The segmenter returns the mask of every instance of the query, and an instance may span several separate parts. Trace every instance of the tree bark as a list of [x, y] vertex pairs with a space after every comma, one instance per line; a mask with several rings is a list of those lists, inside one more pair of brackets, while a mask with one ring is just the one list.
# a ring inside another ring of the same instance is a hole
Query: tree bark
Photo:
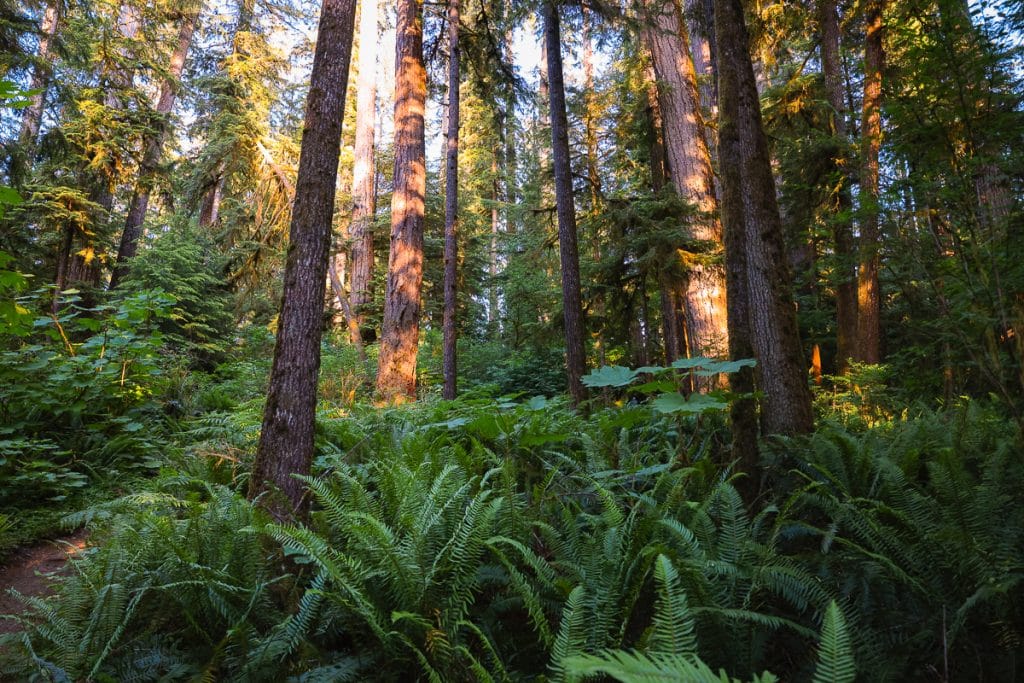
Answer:
[[156, 118], [152, 128], [143, 141], [144, 155], [140, 163], [139, 176], [133, 194], [119, 246], [116, 263], [109, 286], [110, 291], [116, 289], [126, 271], [128, 260], [136, 255], [139, 241], [143, 232], [144, 221], [151, 193], [162, 157], [164, 144], [169, 128], [169, 116], [174, 106], [180, 85], [180, 80], [198, 21], [201, 8], [195, 7], [182, 16], [177, 43], [171, 56], [167, 75], [161, 85], [159, 97], [155, 112]]
[[327, 272], [343, 116], [354, 23], [355, 0], [323, 0], [308, 96], [292, 217], [277, 337], [259, 445], [252, 470], [249, 493], [250, 499], [268, 493], [262, 504], [278, 519], [285, 520], [304, 514], [304, 486], [293, 475], [308, 474], [313, 457], [318, 373], [324, 304], [323, 287]]
[[845, 173], [847, 136], [845, 100], [840, 58], [840, 32], [835, 0], [818, 0], [818, 13], [821, 42], [821, 67], [826, 93], [832, 110], [830, 114], [832, 133], [837, 142], [837, 153], [833, 162], [833, 171], [835, 179], [834, 200], [835, 214], [832, 218], [832, 229], [838, 274], [835, 278], [836, 298], [836, 364], [838, 372], [843, 373], [853, 352], [857, 331], [857, 298], [855, 264], [856, 258], [851, 221], [852, 201], [848, 179]]
[[554, 182], [558, 223], [568, 386], [573, 404], [577, 405], [586, 399], [586, 392], [581, 380], [585, 369], [584, 326], [582, 307], [576, 219], [570, 164], [570, 154], [568, 142], [568, 127], [561, 50], [561, 36], [558, 13], [553, 0], [545, 0], [542, 5], [544, 32], [548, 75]]
[[36, 92], [30, 98], [30, 105], [23, 110], [18, 139], [26, 156], [31, 156], [36, 144], [43, 116], [47, 92], [52, 75], [52, 55], [60, 18], [61, 0], [50, 0], [47, 4], [40, 25], [39, 39], [31, 82], [29, 89]]
[[446, 178], [444, 262], [443, 363], [443, 399], [454, 400], [457, 394], [457, 289], [458, 249], [457, 241], [458, 223], [458, 169], [460, 114], [460, 89], [459, 0], [448, 0], [449, 77], [448, 88], [448, 121], [446, 151]]
[[694, 356], [724, 357], [728, 355], [728, 334], [725, 268], [722, 262], [722, 227], [717, 214], [718, 207], [710, 152], [698, 94], [696, 76], [685, 29], [677, 2], [663, 3], [646, 0], [642, 37], [651, 52], [657, 82], [669, 176], [677, 192], [700, 212], [689, 223], [685, 236], [687, 247], [699, 252], [686, 258], [687, 275], [683, 297], [686, 311], [689, 352]]
[[[723, 219], [726, 223], [727, 247], [731, 252], [729, 270], [733, 288], [728, 295], [737, 309], [730, 317], [730, 332], [742, 334], [742, 300], [745, 286], [747, 329], [750, 346], [758, 363], [758, 372], [765, 397], [761, 408], [762, 428], [765, 433], [797, 433], [810, 431], [814, 426], [806, 368], [801, 349], [789, 275], [784, 254], [782, 228], [749, 48], [749, 41], [740, 0], [715, 0], [715, 17], [718, 52], [720, 115], [719, 135], [723, 188]], [[742, 339], [731, 347], [737, 354], [745, 351]], [[754, 462], [745, 461], [744, 467], [752, 467]], [[741, 253], [745, 263], [739, 263]]]
[[376, 211], [375, 160], [376, 76], [378, 31], [378, 0], [362, 0], [359, 36], [359, 55], [357, 81], [354, 162], [352, 185], [353, 204], [351, 225], [350, 274], [351, 305], [360, 327], [366, 324], [365, 308], [372, 302], [372, 283], [374, 263], [373, 219]]
[[420, 299], [423, 271], [423, 231], [426, 182], [425, 165], [424, 117], [426, 94], [426, 73], [423, 60], [422, 0], [399, 0], [397, 8], [395, 98], [395, 163], [389, 262], [377, 385], [378, 392], [385, 401], [413, 400], [416, 394], [416, 370], [421, 303]]
[[879, 195], [879, 154], [881, 141], [882, 70], [884, 66], [883, 25], [884, 0], [871, 0], [866, 9], [866, 27], [864, 93], [862, 108], [862, 166], [860, 183], [862, 214], [860, 229], [860, 260], [857, 283], [857, 341], [856, 356], [859, 361], [873, 364], [881, 361], [880, 291], [878, 276], [880, 263], [879, 250], [880, 228]]

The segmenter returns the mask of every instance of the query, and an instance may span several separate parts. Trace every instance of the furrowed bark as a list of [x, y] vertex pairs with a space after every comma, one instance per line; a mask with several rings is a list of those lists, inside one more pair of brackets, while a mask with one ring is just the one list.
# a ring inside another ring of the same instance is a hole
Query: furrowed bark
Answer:
[[559, 17], [553, 0], [546, 0], [542, 6], [548, 76], [556, 207], [558, 222], [568, 387], [574, 405], [579, 405], [587, 396], [581, 380], [585, 370], [584, 327], [581, 294], [576, 219], [571, 172], [564, 84]]
[[266, 494], [262, 503], [277, 519], [286, 520], [303, 515], [305, 486], [292, 475], [309, 473], [314, 449], [315, 413], [324, 304], [323, 285], [327, 274], [343, 115], [354, 24], [355, 0], [323, 0], [306, 110], [290, 233], [278, 330], [260, 439], [250, 478], [250, 499]]
[[722, 262], [722, 227], [717, 214], [718, 208], [711, 157], [686, 30], [676, 1], [665, 3], [646, 0], [642, 36], [651, 53], [657, 83], [669, 177], [680, 196], [692, 204], [699, 213], [687, 225], [683, 236], [686, 248], [679, 253], [687, 274], [682, 297], [685, 305], [689, 354], [695, 356], [724, 357], [728, 355], [728, 336], [725, 268]]
[[351, 226], [350, 277], [351, 304], [359, 326], [365, 325], [366, 318], [365, 309], [372, 301], [371, 283], [373, 278], [374, 258], [373, 220], [376, 210], [375, 158], [376, 75], [378, 32], [378, 0], [362, 0], [359, 34], [359, 54], [356, 95], [356, 111], [352, 197], [353, 203]]
[[446, 147], [446, 185], [445, 208], [443, 345], [443, 399], [454, 400], [457, 394], [457, 289], [458, 249], [457, 241], [458, 223], [458, 172], [460, 108], [459, 0], [449, 0], [448, 7], [449, 75], [448, 88], [448, 123]]
[[423, 272], [423, 229], [426, 182], [425, 166], [424, 118], [426, 94], [426, 73], [423, 61], [422, 0], [399, 0], [397, 18], [395, 97], [395, 169], [389, 261], [382, 336], [380, 345], [377, 390], [383, 400], [393, 402], [416, 399], [416, 368], [421, 307], [420, 294]]
[[[744, 264], [734, 263], [737, 271], [732, 277], [734, 288], [746, 287], [747, 329], [751, 347], [758, 362], [758, 373], [765, 398], [761, 406], [761, 422], [764, 433], [802, 433], [814, 428], [806, 368], [801, 350], [790, 280], [783, 248], [782, 227], [765, 135], [762, 126], [760, 104], [748, 46], [749, 41], [740, 0], [715, 0], [715, 10], [718, 51], [720, 114], [720, 161], [723, 177], [723, 213], [733, 258], [739, 259], [738, 243], [741, 239]], [[742, 312], [736, 311], [737, 326], [741, 324]], [[742, 272], [744, 283], [736, 282]]]
[[862, 113], [862, 164], [860, 184], [863, 215], [860, 227], [860, 260], [857, 283], [857, 343], [855, 354], [858, 360], [865, 363], [878, 363], [881, 359], [880, 292], [878, 276], [880, 262], [879, 251], [880, 227], [879, 194], [879, 156], [881, 136], [882, 72], [884, 67], [883, 24], [884, 0], [871, 0], [866, 9], [865, 71]]

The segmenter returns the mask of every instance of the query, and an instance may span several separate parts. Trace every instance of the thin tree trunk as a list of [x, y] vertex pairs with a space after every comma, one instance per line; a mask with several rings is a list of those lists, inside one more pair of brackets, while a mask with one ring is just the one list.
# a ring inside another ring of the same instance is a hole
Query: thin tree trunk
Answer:
[[116, 263], [109, 286], [111, 290], [116, 289], [126, 271], [127, 261], [136, 255], [139, 240], [142, 236], [145, 216], [163, 152], [164, 143], [169, 129], [169, 116], [174, 106], [180, 85], [180, 80], [198, 21], [200, 8], [196, 7], [182, 16], [177, 45], [171, 57], [167, 75], [161, 86], [159, 98], [155, 112], [156, 120], [152, 128], [143, 141], [145, 152], [139, 168], [139, 176], [133, 194], [119, 246]]
[[443, 361], [443, 399], [454, 400], [457, 394], [457, 293], [458, 247], [457, 242], [458, 220], [458, 174], [460, 107], [459, 0], [448, 0], [449, 77], [448, 88], [448, 120], [446, 150], [446, 177], [444, 263]]
[[268, 493], [262, 504], [278, 519], [286, 520], [303, 514], [305, 486], [292, 475], [309, 473], [314, 449], [315, 413], [324, 304], [323, 287], [328, 266], [336, 183], [356, 0], [323, 0], [308, 96], [292, 217], [277, 337], [260, 439], [250, 478], [250, 499]]
[[353, 344], [356, 348], [359, 359], [365, 363], [367, 359], [358, 324], [351, 306], [334, 263], [330, 263], [328, 273], [332, 289], [345, 320]]
[[567, 119], [561, 49], [561, 37], [558, 13], [553, 0], [544, 0], [542, 7], [549, 86], [550, 115], [552, 134], [552, 152], [557, 215], [558, 219], [568, 386], [573, 404], [577, 405], [586, 399], [586, 392], [581, 380], [585, 369], [584, 330], [577, 237], [576, 217], [571, 174]]
[[690, 355], [724, 357], [728, 354], [728, 335], [725, 268], [719, 261], [722, 257], [722, 227], [717, 215], [714, 174], [697, 89], [696, 76], [680, 11], [675, 1], [663, 4], [647, 0], [642, 37], [651, 52], [656, 77], [669, 175], [677, 192], [694, 206], [699, 214], [690, 221], [685, 236], [688, 249], [700, 252], [688, 265], [684, 296]]
[[860, 227], [860, 260], [857, 289], [858, 302], [856, 358], [865, 363], [879, 363], [881, 358], [880, 293], [878, 275], [880, 262], [879, 251], [880, 227], [879, 198], [879, 154], [881, 142], [882, 71], [884, 64], [883, 31], [883, 14], [886, 0], [871, 0], [866, 9], [866, 27], [864, 93], [862, 109], [862, 165], [860, 182], [863, 217]]
[[490, 240], [488, 256], [488, 272], [489, 276], [487, 318], [489, 327], [497, 336], [500, 331], [498, 272], [499, 272], [498, 255], [498, 241], [500, 229], [499, 205], [500, 199], [500, 186], [498, 152], [496, 148], [492, 153], [491, 168], [491, 199], [490, 222]]
[[703, 14], [705, 20], [713, 20], [713, 3], [709, 0], [684, 0], [684, 14], [698, 86], [703, 114], [713, 116], [717, 113], [718, 103], [715, 60], [715, 43], [713, 29], [709, 24], [703, 24], [696, 20], [698, 13]]
[[375, 160], [376, 73], [378, 33], [378, 0], [362, 0], [359, 36], [359, 55], [357, 79], [354, 160], [352, 187], [353, 204], [351, 225], [350, 274], [351, 305], [360, 327], [366, 324], [365, 308], [371, 303], [374, 260], [373, 220], [376, 210]]
[[416, 370], [421, 304], [420, 298], [423, 272], [423, 230], [426, 183], [425, 170], [424, 114], [426, 95], [426, 73], [423, 60], [422, 0], [399, 0], [397, 9], [395, 97], [395, 168], [389, 262], [377, 385], [381, 398], [387, 401], [413, 400], [416, 394]]
[[198, 220], [200, 226], [206, 228], [212, 227], [218, 223], [219, 217], [220, 206], [223, 196], [224, 181], [223, 172], [224, 163], [220, 163], [218, 168], [218, 172], [212, 184], [203, 196], [200, 209]]
[[[723, 213], [730, 256], [730, 301], [736, 296], [735, 324], [730, 319], [730, 332], [743, 335], [741, 309], [745, 287], [747, 334], [756, 359], [763, 393], [762, 426], [764, 433], [801, 433], [813, 429], [811, 400], [784, 251], [782, 228], [749, 48], [741, 0], [715, 0], [715, 10], [718, 51], [720, 114], [720, 161], [723, 177]], [[742, 453], [742, 466], [750, 471], [754, 464], [751, 451]], [[736, 354], [746, 352], [743, 338], [731, 347]], [[742, 253], [746, 263], [737, 263]], [[739, 391], [747, 391], [749, 386], [740, 386]]]
[[39, 39], [31, 82], [29, 89], [36, 92], [30, 97], [30, 105], [23, 110], [18, 139], [26, 156], [30, 156], [34, 150], [41, 125], [47, 92], [52, 74], [52, 54], [60, 18], [60, 8], [61, 0], [50, 0], [47, 5], [40, 26]]
[[857, 300], [855, 264], [856, 256], [850, 218], [852, 203], [848, 179], [844, 170], [847, 155], [843, 151], [847, 143], [846, 110], [840, 59], [840, 32], [835, 0], [819, 0], [818, 9], [821, 40], [821, 67], [826, 91], [832, 110], [830, 114], [832, 133], [840, 150], [834, 161], [833, 170], [837, 184], [834, 191], [835, 200], [835, 214], [831, 220], [838, 274], [835, 279], [836, 295], [836, 340], [837, 344], [836, 363], [838, 372], [843, 373], [852, 354], [857, 332]]

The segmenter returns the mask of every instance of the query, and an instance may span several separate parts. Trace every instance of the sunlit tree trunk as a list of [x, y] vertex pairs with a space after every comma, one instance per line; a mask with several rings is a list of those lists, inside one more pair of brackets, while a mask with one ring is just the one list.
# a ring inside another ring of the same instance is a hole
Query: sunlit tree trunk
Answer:
[[426, 94], [426, 73], [423, 60], [422, 0], [399, 0], [397, 9], [395, 99], [395, 163], [389, 262], [377, 385], [381, 398], [388, 401], [414, 400], [416, 393], [416, 367], [421, 306], [420, 295], [423, 273], [423, 228], [426, 181], [425, 166], [424, 118]]
[[[723, 186], [723, 208], [730, 287], [730, 333], [741, 337], [730, 348], [738, 356], [752, 349], [758, 364], [758, 373], [764, 398], [761, 409], [762, 429], [766, 434], [809, 432], [814, 425], [807, 374], [800, 342], [783, 244], [783, 234], [768, 150], [761, 119], [760, 105], [750, 54], [741, 0], [715, 0], [715, 12], [718, 53], [720, 114], [719, 139]], [[752, 471], [754, 451], [746, 444], [740, 444], [742, 466]], [[740, 417], [745, 439], [750, 440], [749, 413]], [[741, 380], [739, 391], [749, 391], [749, 383]]]
[[378, 32], [378, 0], [362, 0], [359, 36], [359, 53], [356, 94], [356, 110], [354, 156], [352, 187], [353, 204], [351, 225], [350, 278], [351, 306], [360, 326], [365, 325], [365, 308], [371, 303], [372, 295], [371, 289], [374, 261], [373, 219], [376, 209], [375, 164], [376, 75]]
[[542, 6], [549, 87], [550, 115], [552, 134], [552, 153], [559, 239], [568, 386], [574, 404], [578, 404], [587, 397], [581, 380], [585, 369], [584, 326], [582, 306], [575, 207], [571, 174], [567, 119], [561, 49], [561, 36], [558, 13], [553, 0], [545, 0]]
[[696, 75], [680, 10], [676, 2], [662, 3], [647, 0], [645, 21], [641, 34], [651, 53], [658, 84], [658, 93], [669, 176], [677, 192], [700, 212], [689, 222], [686, 239], [699, 253], [699, 257], [684, 265], [687, 271], [683, 298], [686, 312], [689, 353], [694, 356], [724, 357], [728, 355], [728, 337], [725, 266], [717, 261], [722, 255], [722, 228], [718, 217], [711, 157], [697, 89]]
[[821, 42], [821, 66], [826, 92], [832, 111], [830, 115], [832, 133], [836, 140], [838, 151], [834, 161], [835, 184], [833, 194], [834, 214], [831, 221], [838, 273], [835, 277], [837, 322], [836, 329], [837, 352], [836, 357], [837, 369], [842, 373], [853, 351], [857, 330], [857, 302], [855, 264], [856, 257], [850, 217], [852, 202], [849, 185], [844, 167], [846, 161], [845, 146], [847, 142], [846, 110], [840, 59], [840, 32], [835, 0], [818, 0], [818, 13]]
[[457, 396], [457, 327], [456, 323], [458, 251], [457, 239], [458, 223], [458, 169], [460, 114], [460, 91], [459, 0], [448, 0], [449, 79], [448, 84], [448, 120], [446, 150], [445, 236], [444, 249], [444, 301], [443, 324], [443, 398], [451, 400]]
[[199, 7], [194, 7], [181, 17], [178, 41], [172, 54], [165, 78], [162, 83], [155, 113], [156, 120], [143, 141], [144, 155], [140, 164], [139, 175], [129, 208], [118, 251], [116, 263], [109, 286], [111, 290], [115, 289], [124, 275], [128, 260], [136, 255], [139, 240], [142, 236], [145, 216], [148, 208], [150, 196], [162, 156], [165, 139], [169, 128], [168, 119], [176, 100], [181, 77], [199, 17]]
[[323, 0], [309, 89], [293, 207], [278, 329], [261, 434], [250, 480], [249, 498], [266, 494], [263, 504], [276, 518], [284, 520], [304, 513], [304, 485], [293, 476], [309, 473], [314, 449], [315, 413], [324, 304], [323, 287], [327, 273], [343, 117], [354, 24], [355, 0]]
[[860, 183], [860, 193], [863, 218], [860, 225], [860, 260], [857, 283], [857, 343], [855, 354], [858, 360], [865, 363], [877, 363], [881, 360], [880, 292], [878, 276], [880, 262], [879, 253], [880, 225], [879, 196], [879, 154], [881, 142], [882, 71], [884, 64], [883, 29], [883, 15], [886, 0], [871, 0], [865, 9], [866, 27], [864, 92], [862, 108], [862, 163]]

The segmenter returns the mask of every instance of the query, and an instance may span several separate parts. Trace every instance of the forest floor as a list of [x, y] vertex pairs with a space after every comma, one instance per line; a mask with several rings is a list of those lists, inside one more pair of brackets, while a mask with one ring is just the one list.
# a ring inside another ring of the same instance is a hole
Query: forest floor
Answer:
[[[25, 611], [23, 604], [11, 594], [11, 589], [27, 596], [45, 596], [53, 591], [53, 578], [65, 570], [69, 558], [81, 552], [86, 546], [87, 530], [81, 529], [72, 534], [14, 551], [0, 569], [0, 614], [20, 614]], [[20, 630], [17, 621], [3, 618], [0, 622], [0, 634], [14, 632]]]

